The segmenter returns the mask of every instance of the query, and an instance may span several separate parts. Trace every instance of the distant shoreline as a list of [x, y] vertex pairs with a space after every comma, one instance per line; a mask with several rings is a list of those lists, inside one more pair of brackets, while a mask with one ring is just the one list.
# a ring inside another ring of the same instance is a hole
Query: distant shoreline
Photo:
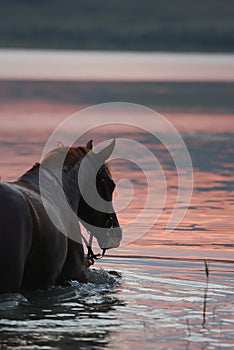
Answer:
[[199, 0], [195, 1], [179, 0], [170, 1], [160, 0], [149, 0], [145, 2], [141, 0], [126, 0], [122, 1], [116, 0], [109, 1], [103, 0], [96, 1], [90, 0], [48, 0], [44, 1], [26, 0], [19, 0], [15, 1], [1, 1], [0, 24], [0, 47], [49, 49], [106, 50], [133, 50], [158, 52], [163, 51], [172, 52], [234, 52], [234, 20], [234, 8], [232, 0]]

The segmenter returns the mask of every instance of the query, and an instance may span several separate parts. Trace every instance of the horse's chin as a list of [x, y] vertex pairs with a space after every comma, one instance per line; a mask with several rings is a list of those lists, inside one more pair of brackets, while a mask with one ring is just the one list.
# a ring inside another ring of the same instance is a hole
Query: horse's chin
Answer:
[[122, 238], [122, 229], [119, 227], [113, 227], [115, 228], [110, 228], [107, 230], [106, 230], [105, 234], [101, 235], [101, 237], [97, 237], [98, 244], [101, 249], [111, 249], [118, 248], [120, 245]]

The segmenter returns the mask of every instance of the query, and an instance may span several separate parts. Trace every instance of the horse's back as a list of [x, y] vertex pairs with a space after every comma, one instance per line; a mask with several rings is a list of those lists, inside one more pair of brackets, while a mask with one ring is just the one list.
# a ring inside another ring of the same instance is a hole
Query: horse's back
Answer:
[[19, 291], [23, 276], [25, 263], [31, 244], [31, 229], [30, 210], [27, 202], [22, 194], [11, 185], [6, 183], [0, 182], [0, 292], [10, 292]]

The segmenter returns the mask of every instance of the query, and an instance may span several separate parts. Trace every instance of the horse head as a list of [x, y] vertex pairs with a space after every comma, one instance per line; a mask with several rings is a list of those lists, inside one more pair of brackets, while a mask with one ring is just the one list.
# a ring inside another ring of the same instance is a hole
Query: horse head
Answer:
[[78, 176], [81, 195], [78, 210], [78, 216], [88, 232], [95, 236], [101, 249], [109, 249], [118, 247], [122, 238], [122, 232], [116, 214], [114, 210], [112, 201], [115, 184], [112, 178], [110, 168], [106, 162], [112, 153], [116, 142], [114, 140], [97, 154], [92, 151], [92, 140], [87, 143], [86, 148], [88, 151], [81, 163]]
[[118, 247], [122, 238], [122, 231], [112, 204], [112, 197], [115, 185], [111, 175], [110, 168], [106, 162], [113, 150], [115, 145], [115, 140], [97, 154], [92, 151], [92, 141], [89, 141], [85, 147], [67, 147], [63, 146], [50, 152], [43, 161], [41, 165], [41, 175], [45, 174], [47, 176], [41, 177], [41, 192], [45, 198], [49, 195], [51, 200], [47, 209], [54, 222], [59, 223], [62, 232], [72, 232], [72, 239], [77, 240], [76, 233], [78, 229], [76, 215], [83, 225], [92, 236], [95, 236], [101, 249], [115, 248]]

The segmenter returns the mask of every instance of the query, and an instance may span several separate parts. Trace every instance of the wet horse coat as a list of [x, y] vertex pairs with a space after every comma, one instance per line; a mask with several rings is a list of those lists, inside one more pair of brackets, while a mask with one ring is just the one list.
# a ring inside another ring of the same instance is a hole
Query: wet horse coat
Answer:
[[[58, 283], [63, 283], [67, 280], [75, 279], [82, 282], [86, 281], [84, 262], [84, 250], [80, 239], [72, 240], [69, 231], [65, 236], [51, 221], [43, 204], [40, 192], [39, 179], [40, 163], [36, 165], [15, 182], [11, 183], [0, 182], [0, 293], [21, 291], [26, 289], [47, 288]], [[81, 196], [77, 181], [77, 175], [81, 161], [92, 147], [90, 143], [85, 147], [64, 149], [67, 153], [63, 169], [63, 188], [70, 206], [75, 213], [79, 215], [79, 209], [84, 216], [84, 210], [80, 204]], [[57, 181], [56, 170], [54, 174], [45, 169], [47, 184], [47, 201], [50, 206], [50, 183]], [[102, 220], [108, 222], [110, 214], [104, 212], [97, 223], [96, 216], [91, 223], [96, 225], [103, 226]], [[113, 144], [102, 154], [103, 162], [108, 158], [114, 148]], [[80, 234], [80, 227], [77, 218], [77, 225], [72, 235], [78, 238]], [[115, 214], [111, 214], [111, 220], [115, 227], [120, 228]], [[47, 158], [56, 156], [61, 150], [57, 149]], [[119, 244], [121, 237], [120, 230], [117, 235], [117, 242], [115, 246]], [[58, 216], [58, 220], [64, 220], [62, 211]]]

